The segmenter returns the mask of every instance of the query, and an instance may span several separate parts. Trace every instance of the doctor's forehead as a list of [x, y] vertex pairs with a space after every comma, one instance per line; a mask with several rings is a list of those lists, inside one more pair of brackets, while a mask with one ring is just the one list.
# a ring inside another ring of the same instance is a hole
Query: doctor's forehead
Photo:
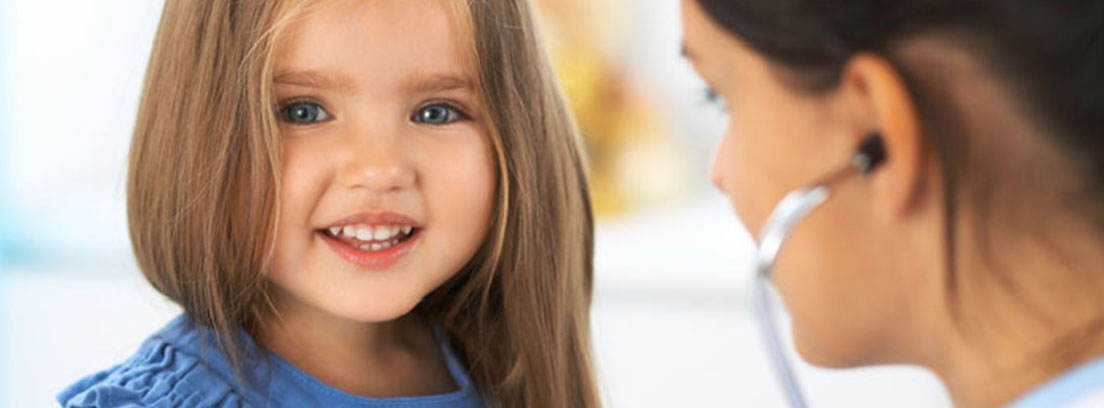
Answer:
[[711, 54], [705, 51], [713, 49], [727, 36], [721, 28], [715, 25], [695, 1], [691, 0], [683, 0], [681, 9], [682, 29], [683, 38], [680, 48], [680, 54], [696, 66], [709, 64]]

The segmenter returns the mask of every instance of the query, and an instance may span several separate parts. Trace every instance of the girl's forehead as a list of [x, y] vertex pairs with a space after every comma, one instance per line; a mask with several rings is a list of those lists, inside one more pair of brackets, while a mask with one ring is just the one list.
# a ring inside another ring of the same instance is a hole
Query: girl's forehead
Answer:
[[276, 77], [290, 78], [289, 74], [296, 73], [298, 82], [324, 82], [335, 87], [374, 86], [371, 82], [385, 79], [393, 83], [396, 77], [417, 77], [421, 79], [408, 79], [408, 87], [422, 85], [426, 82], [440, 82], [449, 85], [470, 85], [475, 66], [471, 49], [471, 31], [447, 0], [372, 0], [368, 1], [336, 0], [311, 3], [281, 35], [276, 45], [275, 64]]

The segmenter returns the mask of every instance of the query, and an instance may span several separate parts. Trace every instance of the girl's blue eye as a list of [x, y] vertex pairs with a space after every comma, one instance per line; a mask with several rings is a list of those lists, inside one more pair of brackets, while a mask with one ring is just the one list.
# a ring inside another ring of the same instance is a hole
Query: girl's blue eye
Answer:
[[319, 104], [311, 102], [296, 102], [288, 105], [283, 108], [280, 113], [280, 119], [286, 122], [294, 124], [311, 124], [325, 121], [330, 119], [330, 116]]
[[446, 104], [438, 103], [425, 106], [417, 110], [413, 115], [411, 120], [416, 123], [420, 123], [432, 125], [442, 125], [467, 118], [467, 116], [456, 108]]

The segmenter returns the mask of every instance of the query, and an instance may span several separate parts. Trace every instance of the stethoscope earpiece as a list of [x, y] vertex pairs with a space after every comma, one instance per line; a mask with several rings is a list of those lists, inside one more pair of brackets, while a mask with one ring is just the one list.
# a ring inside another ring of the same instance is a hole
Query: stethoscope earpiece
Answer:
[[875, 169], [886, 161], [887, 155], [883, 139], [880, 133], [874, 131], [861, 143], [852, 157], [851, 162], [862, 174], [867, 175], [871, 174]]

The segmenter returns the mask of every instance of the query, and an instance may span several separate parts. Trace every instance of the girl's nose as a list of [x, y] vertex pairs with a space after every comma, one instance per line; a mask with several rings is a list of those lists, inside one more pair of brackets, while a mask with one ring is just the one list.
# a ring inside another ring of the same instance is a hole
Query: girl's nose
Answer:
[[406, 154], [397, 131], [388, 131], [384, 134], [364, 135], [355, 135], [348, 138], [351, 142], [348, 146], [352, 154], [342, 155], [345, 162], [341, 164], [338, 177], [341, 184], [350, 189], [362, 189], [382, 193], [405, 189], [414, 186], [416, 173]]

